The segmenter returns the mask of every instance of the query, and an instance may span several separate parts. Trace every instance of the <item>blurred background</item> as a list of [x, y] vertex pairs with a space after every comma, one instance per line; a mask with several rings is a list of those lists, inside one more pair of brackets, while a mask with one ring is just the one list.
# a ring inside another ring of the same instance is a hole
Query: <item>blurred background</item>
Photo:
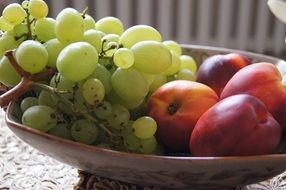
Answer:
[[[195, 44], [231, 48], [250, 51], [280, 57], [286, 59], [286, 45], [285, 41], [286, 33], [286, 25], [275, 18], [269, 10], [267, 6], [267, 0], [45, 0], [48, 4], [50, 8], [49, 16], [54, 17], [65, 7], [73, 7], [80, 11], [84, 10], [88, 5], [89, 9], [88, 13], [97, 20], [105, 16], [115, 16], [121, 19], [126, 28], [136, 24], [147, 24], [152, 26], [159, 30], [163, 36], [164, 40], [171, 39], [184, 44]], [[14, 2], [21, 2], [21, 0], [0, 0], [0, 10], [2, 11], [5, 5]]]

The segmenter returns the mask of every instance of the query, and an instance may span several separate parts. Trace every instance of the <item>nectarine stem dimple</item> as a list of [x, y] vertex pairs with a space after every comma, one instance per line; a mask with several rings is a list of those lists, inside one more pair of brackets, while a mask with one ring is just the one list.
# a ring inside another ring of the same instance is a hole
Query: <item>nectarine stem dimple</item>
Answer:
[[179, 103], [174, 103], [168, 106], [168, 112], [170, 115], [174, 115], [177, 111], [180, 106]]

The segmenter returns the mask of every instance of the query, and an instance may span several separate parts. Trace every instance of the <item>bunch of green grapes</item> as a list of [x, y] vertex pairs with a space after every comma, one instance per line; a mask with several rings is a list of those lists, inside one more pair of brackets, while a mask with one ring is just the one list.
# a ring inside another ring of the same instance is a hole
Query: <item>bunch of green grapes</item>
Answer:
[[15, 69], [5, 55], [6, 51], [12, 51], [16, 61], [22, 70], [31, 75], [35, 75], [48, 69], [53, 69], [55, 73], [54, 77], [35, 83], [31, 93], [21, 100], [20, 107], [23, 113], [22, 118], [22, 123], [32, 128], [64, 138], [82, 143], [108, 148], [148, 154], [156, 152], [160, 144], [155, 137], [157, 128], [156, 120], [146, 115], [145, 108], [149, 96], [162, 85], [172, 80], [196, 80], [196, 63], [192, 57], [183, 54], [180, 46], [176, 41], [162, 39], [162, 35], [153, 27], [145, 25], [136, 25], [126, 29], [121, 21], [114, 17], [104, 17], [97, 21], [87, 14], [87, 9], [81, 12], [72, 8], [65, 8], [54, 18], [47, 17], [49, 8], [44, 0], [24, 0], [21, 4], [13, 3], [5, 7], [0, 18], [0, 28], [1, 32], [0, 43], [0, 82], [7, 87], [15, 87], [20, 81], [22, 77]]

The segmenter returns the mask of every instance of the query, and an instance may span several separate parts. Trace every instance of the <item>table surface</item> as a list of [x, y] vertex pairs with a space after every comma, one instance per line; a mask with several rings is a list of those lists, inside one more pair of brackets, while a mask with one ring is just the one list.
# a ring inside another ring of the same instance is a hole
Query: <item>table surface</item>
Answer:
[[[37, 151], [22, 141], [13, 134], [5, 124], [4, 116], [4, 112], [0, 109], [0, 190], [45, 190], [49, 189], [62, 190], [72, 190], [79, 180], [77, 169], [59, 162]], [[257, 184], [253, 184], [246, 187], [241, 187], [236, 189], [243, 190], [286, 190], [286, 171], [282, 174], [277, 176], [272, 179]]]

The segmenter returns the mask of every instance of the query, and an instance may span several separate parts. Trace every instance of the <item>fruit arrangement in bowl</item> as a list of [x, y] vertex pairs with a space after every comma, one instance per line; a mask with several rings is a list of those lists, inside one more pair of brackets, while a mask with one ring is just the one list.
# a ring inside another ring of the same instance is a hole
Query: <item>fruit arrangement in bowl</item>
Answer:
[[56, 159], [85, 171], [101, 176], [136, 184], [155, 185], [173, 189], [228, 187], [260, 181], [281, 173], [285, 170], [286, 157], [283, 153], [285, 148], [283, 138], [286, 125], [286, 92], [282, 79], [282, 71], [286, 64], [283, 60], [267, 56], [241, 51], [200, 46], [180, 45], [172, 40], [164, 40], [159, 32], [155, 28], [145, 25], [136, 25], [126, 29], [121, 21], [114, 17], [105, 17], [95, 21], [88, 13], [88, 8], [80, 12], [72, 8], [65, 8], [54, 18], [48, 18], [48, 5], [42, 0], [28, 0], [21, 4], [13, 3], [5, 7], [0, 18], [0, 28], [2, 32], [0, 40], [0, 78], [2, 94], [0, 98], [0, 106], [6, 109], [6, 121], [11, 130], [20, 138], [35, 148]]

